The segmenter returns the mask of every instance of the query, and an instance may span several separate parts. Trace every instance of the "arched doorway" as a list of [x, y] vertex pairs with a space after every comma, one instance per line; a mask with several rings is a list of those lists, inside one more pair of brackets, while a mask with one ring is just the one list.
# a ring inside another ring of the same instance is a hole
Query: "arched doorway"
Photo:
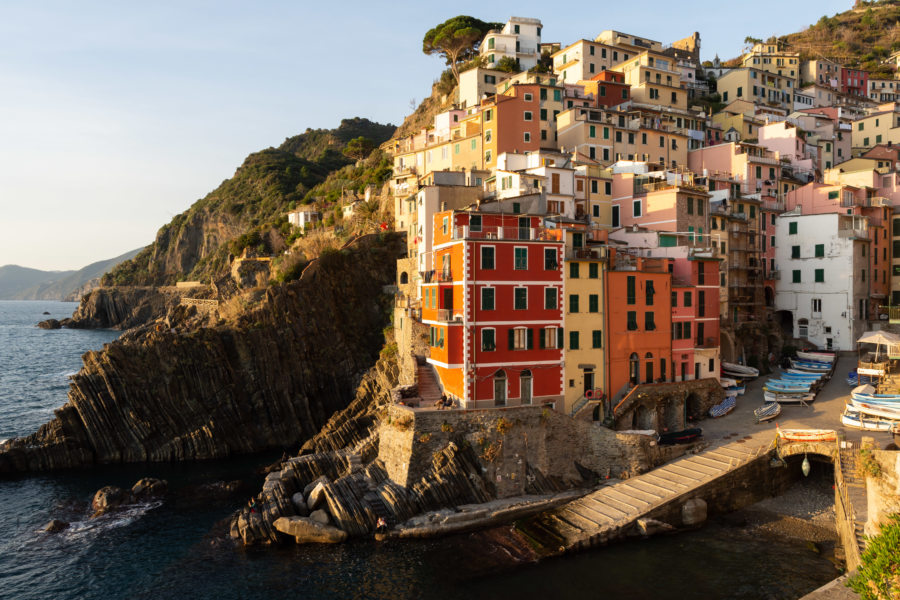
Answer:
[[505, 406], [506, 404], [507, 381], [505, 371], [501, 369], [496, 372], [493, 379], [494, 385], [494, 402], [495, 406]]
[[765, 286], [764, 290], [765, 298], [765, 304], [768, 308], [774, 306], [774, 289], [770, 286]]
[[703, 416], [703, 412], [701, 398], [694, 393], [690, 393], [685, 400], [685, 408], [684, 412], [688, 420], [697, 420]]
[[669, 397], [666, 402], [664, 410], [664, 426], [670, 430], [679, 430], [684, 428], [684, 405], [681, 399], [676, 397]]
[[634, 409], [632, 417], [632, 428], [639, 430], [649, 430], [654, 428], [653, 426], [652, 413], [646, 406], [640, 405]]
[[637, 353], [631, 353], [629, 360], [629, 379], [632, 385], [637, 385], [639, 382], [639, 358]]
[[531, 371], [526, 369], [520, 373], [520, 396], [521, 404], [526, 405], [532, 404], [533, 387], [532, 384], [532, 375]]
[[645, 356], [645, 383], [653, 383], [654, 379], [653, 354], [649, 352]]
[[401, 272], [400, 275], [400, 284], [403, 285], [408, 284], [408, 274], [405, 272]]

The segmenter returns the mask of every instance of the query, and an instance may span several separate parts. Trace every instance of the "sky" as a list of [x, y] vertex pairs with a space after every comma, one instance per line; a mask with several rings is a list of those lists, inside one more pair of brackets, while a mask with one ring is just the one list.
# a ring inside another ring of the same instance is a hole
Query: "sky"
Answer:
[[573, 3], [570, 11], [544, 2], [486, 3], [466, 0], [443, 3], [401, 0], [337, 1], [181, 1], [125, 2], [0, 0], [0, 265], [13, 264], [47, 270], [77, 269], [152, 243], [159, 228], [229, 178], [247, 155], [311, 128], [335, 128], [342, 118], [358, 116], [398, 125], [444, 69], [442, 58], [423, 55], [420, 44], [426, 30], [454, 15], [469, 14], [487, 21], [506, 21], [511, 15], [542, 19], [544, 41], [568, 43], [612, 28], [668, 43], [700, 31], [702, 59], [739, 56], [747, 35], [761, 38], [793, 32], [850, 7], [853, 0], [791, 1], [755, 0], [752, 11], [722, 0], [680, 3], [673, 15], [671, 1]]

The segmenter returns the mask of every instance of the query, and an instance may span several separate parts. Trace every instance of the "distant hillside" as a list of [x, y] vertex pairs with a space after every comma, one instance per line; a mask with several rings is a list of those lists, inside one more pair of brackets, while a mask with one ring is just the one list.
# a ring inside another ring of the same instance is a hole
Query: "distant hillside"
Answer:
[[869, 71], [879, 78], [893, 78], [893, 70], [882, 62], [895, 50], [900, 49], [900, 0], [884, 0], [875, 2], [861, 2], [859, 7], [831, 16], [824, 15], [814, 24], [802, 31], [777, 38], [787, 43], [790, 50], [801, 52], [804, 58], [828, 58], [848, 66]]
[[239, 252], [248, 245], [259, 246], [264, 253], [281, 251], [290, 232], [285, 214], [298, 204], [311, 202], [320, 191], [316, 188], [342, 169], [341, 175], [357, 177], [342, 180], [337, 189], [383, 182], [391, 172], [381, 168], [380, 151], [363, 163], [374, 162], [374, 167], [360, 170], [349, 168], [356, 162], [342, 153], [348, 141], [360, 136], [371, 139], [376, 147], [389, 139], [397, 128], [393, 125], [384, 125], [360, 118], [343, 119], [337, 129], [309, 129], [304, 133], [287, 139], [277, 148], [269, 148], [249, 155], [233, 176], [160, 229], [154, 242], [131, 260], [120, 265], [103, 278], [103, 285], [168, 285], [180, 279], [209, 281], [222, 275], [228, 267], [228, 254]]
[[142, 249], [136, 249], [117, 257], [93, 263], [79, 270], [59, 271], [46, 271], [27, 268], [16, 265], [8, 265], [0, 267], [0, 300], [78, 300], [82, 294], [99, 285], [100, 277], [116, 265], [135, 256]]

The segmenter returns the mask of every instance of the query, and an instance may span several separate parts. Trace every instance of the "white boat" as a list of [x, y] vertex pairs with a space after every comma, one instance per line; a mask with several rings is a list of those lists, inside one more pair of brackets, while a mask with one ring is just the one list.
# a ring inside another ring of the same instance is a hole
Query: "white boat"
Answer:
[[821, 441], [835, 441], [837, 436], [835, 430], [811, 429], [778, 429], [778, 436], [783, 439], [790, 441], [806, 442]]
[[770, 420], [780, 415], [782, 409], [778, 402], [769, 402], [761, 407], [754, 410], [754, 414], [757, 420], [757, 423]]
[[807, 404], [813, 402], [815, 399], [815, 393], [777, 393], [768, 391], [764, 391], [764, 398], [766, 402], [777, 402], [781, 404]]
[[721, 362], [721, 368], [724, 373], [733, 377], [742, 378], [753, 378], [758, 377], [759, 373], [758, 369], [748, 366], [725, 362]]
[[797, 351], [796, 354], [798, 359], [805, 361], [810, 361], [828, 363], [833, 363], [835, 359], [835, 354], [822, 352], [814, 352]]
[[867, 402], [851, 398], [852, 405], [860, 412], [871, 416], [900, 421], [900, 405], [893, 406], [871, 402]]
[[851, 406], [847, 406], [842, 414], [841, 419], [842, 424], [846, 426], [869, 431], [890, 431], [899, 423], [896, 420], [884, 419], [863, 414]]
[[794, 369], [788, 369], [783, 372], [781, 377], [789, 379], [792, 378], [807, 379], [816, 381], [822, 379], [826, 374], [821, 373], [805, 371]]
[[791, 364], [793, 369], [807, 372], [826, 373], [832, 369], [833, 365], [827, 363], [807, 361], [802, 361], [791, 359]]
[[738, 386], [738, 380], [730, 378], [724, 377], [720, 377], [720, 385], [724, 388], [726, 388]]

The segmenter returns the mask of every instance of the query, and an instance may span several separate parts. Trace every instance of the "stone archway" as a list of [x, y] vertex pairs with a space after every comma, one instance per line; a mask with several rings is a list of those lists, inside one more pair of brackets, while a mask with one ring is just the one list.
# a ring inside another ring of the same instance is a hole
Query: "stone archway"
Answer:
[[663, 427], [671, 431], [683, 430], [685, 426], [685, 406], [682, 399], [674, 396], [670, 396], [666, 400], [663, 413]]
[[685, 400], [684, 411], [687, 419], [695, 421], [701, 419], [704, 415], [702, 399], [695, 393], [690, 393]]
[[653, 416], [651, 410], [647, 407], [643, 405], [639, 405], [634, 409], [632, 417], [632, 425], [633, 429], [642, 430], [647, 430], [654, 429]]
[[720, 332], [720, 354], [721, 360], [728, 362], [735, 362], [736, 356], [735, 342], [732, 334], [729, 330], [722, 329]]

